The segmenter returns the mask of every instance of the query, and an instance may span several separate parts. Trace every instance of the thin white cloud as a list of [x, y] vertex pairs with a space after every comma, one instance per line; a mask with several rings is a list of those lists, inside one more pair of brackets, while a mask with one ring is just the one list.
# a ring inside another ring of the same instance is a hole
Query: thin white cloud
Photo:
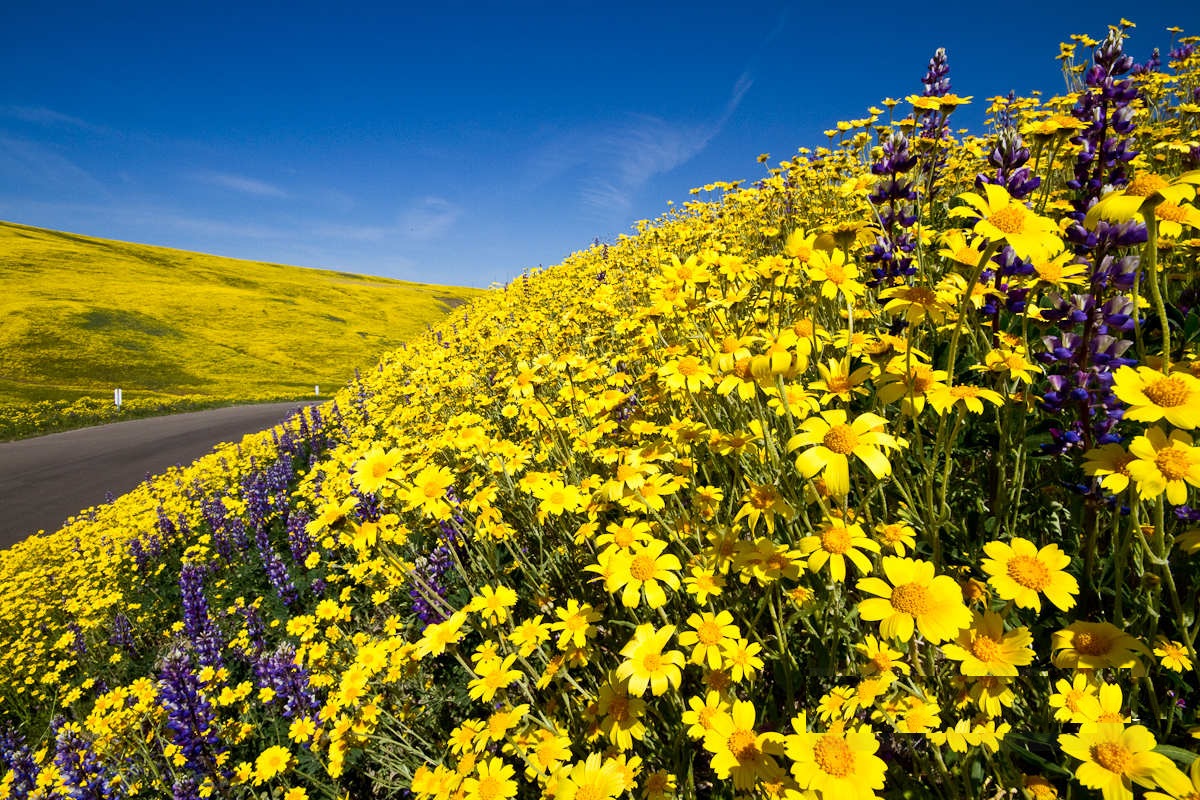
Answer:
[[407, 239], [417, 241], [427, 241], [441, 237], [452, 228], [461, 215], [461, 208], [447, 199], [434, 196], [426, 196], [401, 213], [398, 223], [400, 235]]
[[660, 118], [646, 115], [633, 116], [624, 124], [601, 134], [595, 143], [607, 168], [604, 173], [585, 181], [581, 191], [581, 202], [596, 212], [611, 214], [626, 212], [632, 205], [634, 196], [655, 176], [666, 173], [684, 164], [703, 152], [731, 119], [754, 82], [748, 73], [742, 73], [735, 83], [719, 117], [710, 123], [695, 125], [674, 124]]
[[193, 178], [201, 182], [249, 195], [264, 197], [286, 198], [290, 195], [284, 190], [274, 185], [258, 179], [236, 174], [211, 171], [201, 171], [193, 174]]
[[0, 180], [10, 186], [23, 184], [41, 189], [51, 189], [59, 191], [69, 187], [73, 193], [105, 193], [105, 186], [87, 171], [52, 148], [29, 140], [0, 136]]
[[0, 114], [7, 117], [29, 123], [50, 127], [69, 127], [97, 133], [108, 133], [107, 129], [77, 117], [44, 107], [16, 106], [7, 106], [0, 108]]

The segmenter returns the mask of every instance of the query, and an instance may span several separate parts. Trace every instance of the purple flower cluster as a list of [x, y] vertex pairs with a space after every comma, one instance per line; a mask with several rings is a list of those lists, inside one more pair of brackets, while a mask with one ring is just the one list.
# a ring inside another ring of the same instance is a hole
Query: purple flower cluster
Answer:
[[286, 526], [289, 550], [293, 560], [298, 565], [303, 565], [308, 557], [313, 551], [315, 546], [306, 529], [310, 519], [309, 515], [301, 509], [293, 512], [289, 515]]
[[[949, 136], [948, 118], [952, 108], [945, 110], [917, 110], [917, 120], [919, 127], [916, 136], [922, 144], [920, 170], [924, 193], [923, 202], [932, 203], [938, 177], [947, 164], [948, 150], [940, 146], [941, 141]], [[945, 48], [938, 48], [929, 63], [927, 72], [922, 79], [924, 97], [944, 97], [951, 93], [950, 70]]]
[[193, 670], [188, 653], [176, 648], [165, 657], [159, 675], [160, 698], [167, 713], [166, 724], [172, 743], [178, 746], [185, 761], [184, 767], [201, 781], [206, 777], [219, 778], [226, 777], [218, 770], [219, 739], [214, 728], [215, 714], [211, 703], [203, 693], [200, 680]]
[[255, 533], [255, 545], [261, 560], [263, 568], [272, 587], [279, 598], [286, 606], [290, 607], [298, 601], [299, 597], [297, 589], [291, 578], [285, 563], [270, 541], [267, 528], [261, 526]]
[[1014, 199], [1025, 200], [1041, 185], [1041, 178], [1034, 175], [1028, 165], [1031, 153], [1014, 127], [1006, 126], [998, 131], [996, 143], [986, 160], [995, 170], [994, 174], [979, 174], [976, 178], [976, 187], [981, 188], [986, 184], [1003, 186]]
[[283, 718], [288, 719], [307, 717], [317, 722], [317, 712], [322, 705], [310, 681], [308, 671], [296, 661], [296, 654], [293, 647], [286, 643], [280, 645], [273, 653], [260, 657], [253, 665], [259, 688], [270, 688], [275, 694], [270, 704], [278, 707]]
[[1044, 449], [1057, 454], [1076, 447], [1088, 449], [1096, 445], [1120, 440], [1114, 429], [1123, 412], [1111, 389], [1116, 368], [1136, 363], [1126, 355], [1133, 343], [1124, 335], [1135, 329], [1133, 302], [1121, 294], [1133, 288], [1139, 265], [1139, 255], [1129, 250], [1147, 241], [1145, 224], [1136, 221], [1116, 224], [1100, 221], [1092, 231], [1082, 225], [1087, 212], [1109, 188], [1128, 183], [1125, 166], [1138, 154], [1127, 145], [1134, 126], [1133, 113], [1138, 91], [1132, 80], [1120, 78], [1133, 67], [1133, 59], [1124, 53], [1121, 33], [1112, 31], [1094, 53], [1094, 63], [1085, 74], [1085, 88], [1071, 113], [1088, 126], [1071, 140], [1081, 148], [1068, 186], [1075, 190], [1067, 235], [1079, 262], [1088, 265], [1089, 285], [1086, 293], [1055, 297], [1043, 317], [1057, 326], [1057, 333], [1042, 338], [1046, 349], [1036, 357], [1046, 368], [1048, 388], [1042, 400], [1047, 411], [1065, 415], [1064, 427], [1052, 429], [1053, 443]]
[[917, 219], [915, 204], [917, 193], [914, 184], [906, 175], [917, 163], [918, 158], [909, 151], [908, 140], [902, 133], [897, 132], [890, 135], [882, 144], [882, 155], [871, 167], [871, 173], [882, 178], [875, 185], [868, 197], [880, 219], [881, 231], [864, 261], [872, 265], [870, 286], [889, 285], [897, 279], [904, 279], [915, 273], [912, 254], [917, 242], [910, 229]]
[[[458, 547], [460, 539], [456, 525], [461, 525], [464, 521], [462, 517], [455, 514], [450, 521], [439, 522], [440, 533], [436, 545], [428, 555], [416, 559], [412, 574], [415, 580], [415, 586], [409, 592], [415, 614], [425, 625], [441, 622], [448, 617], [426, 597], [426, 593], [432, 593], [439, 598], [445, 598], [449, 591], [444, 579], [454, 562], [453, 548]], [[447, 490], [447, 496], [455, 505], [458, 501], [452, 487]]]
[[61, 717], [54, 720], [55, 736], [55, 754], [54, 761], [63, 783], [68, 789], [68, 796], [74, 800], [107, 800], [126, 796], [121, 781], [112, 781], [103, 762], [96, 758], [90, 745]]
[[127, 616], [119, 611], [114, 614], [109, 626], [109, 644], [131, 652], [135, 652], [135, 645], [132, 626]]
[[205, 567], [191, 563], [184, 563], [181, 569], [179, 581], [183, 611], [184, 633], [191, 642], [201, 665], [218, 668], [222, 665], [221, 652], [224, 643], [220, 632], [208, 614], [208, 604], [204, 592]]
[[[1111, 31], [1095, 51], [1092, 65], [1085, 74], [1085, 90], [1072, 110], [1072, 115], [1089, 126], [1070, 141], [1082, 148], [1076, 159], [1073, 176], [1066, 185], [1076, 192], [1070, 217], [1075, 221], [1067, 233], [1080, 255], [1085, 255], [1106, 241], [1116, 244], [1123, 232], [1110, 233], [1107, 229], [1088, 232], [1082, 224], [1088, 210], [1102, 196], [1106, 187], [1119, 188], [1127, 183], [1126, 165], [1139, 154], [1130, 148], [1128, 136], [1135, 129], [1134, 112], [1138, 90], [1133, 80], [1120, 78], [1132, 69], [1135, 60], [1123, 52], [1123, 37], [1119, 32]], [[1135, 241], [1123, 241], [1122, 246], [1139, 243]]]
[[149, 574], [153, 566], [157, 564], [163, 553], [162, 539], [155, 533], [142, 538], [133, 538], [128, 545], [130, 553], [134, 559], [138, 573], [144, 576]]
[[11, 771], [12, 777], [9, 790], [11, 798], [26, 798], [31, 795], [37, 784], [38, 769], [32, 751], [22, 735], [7, 723], [0, 731], [0, 776]]

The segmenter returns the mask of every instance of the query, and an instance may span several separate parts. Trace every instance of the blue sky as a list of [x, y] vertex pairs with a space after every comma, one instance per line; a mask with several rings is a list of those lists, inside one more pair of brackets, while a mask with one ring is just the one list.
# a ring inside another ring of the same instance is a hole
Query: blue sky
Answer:
[[1138, 24], [1128, 50], [1140, 61], [1170, 41], [1169, 24], [1200, 34], [1200, 12], [1194, 2], [1080, 2], [937, 3], [918, 13], [919, 3], [752, 1], [643, 4], [616, 2], [378, 4], [315, 2], [40, 2], [5, 0], [0, 5], [0, 87], [0, 219], [93, 235], [247, 258], [445, 283], [486, 286], [628, 231], [636, 220], [656, 217], [703, 183], [761, 177], [756, 155], [769, 151], [773, 164], [826, 139], [820, 132], [884, 99], [915, 93], [934, 49], [947, 47], [954, 91], [977, 98], [961, 117], [976, 130], [988, 97], [1010, 90], [1058, 92], [1057, 45], [1072, 33], [1101, 35], [1124, 15]]

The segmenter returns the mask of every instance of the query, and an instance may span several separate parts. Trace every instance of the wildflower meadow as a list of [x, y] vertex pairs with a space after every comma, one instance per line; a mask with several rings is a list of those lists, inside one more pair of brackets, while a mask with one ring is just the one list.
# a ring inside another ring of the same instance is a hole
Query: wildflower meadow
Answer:
[[[1141, 33], [1123, 19], [1100, 40], [1073, 35], [1059, 57], [1070, 91], [1059, 98], [972, 98], [952, 93], [950, 59], [937, 50], [915, 91], [828, 131], [828, 142], [764, 170], [755, 183], [714, 183], [660, 218], [470, 301], [321, 405], [276, 428], [158, 477], [54, 534], [35, 537], [0, 555], [0, 798], [562, 798], [1087, 798], [1200, 798], [1200, 502], [1200, 209], [1200, 40], [1173, 29], [1169, 49], [1139, 62], [1130, 54]], [[955, 127], [957, 109], [986, 103], [986, 130], [970, 135]]]

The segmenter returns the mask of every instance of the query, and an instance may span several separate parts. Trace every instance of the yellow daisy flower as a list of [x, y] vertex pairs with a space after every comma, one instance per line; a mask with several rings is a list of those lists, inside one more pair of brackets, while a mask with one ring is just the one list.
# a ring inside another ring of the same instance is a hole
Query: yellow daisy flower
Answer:
[[1200, 449], [1192, 446], [1193, 438], [1181, 431], [1173, 431], [1169, 437], [1157, 425], [1148, 429], [1144, 435], [1135, 438], [1130, 444], [1129, 451], [1134, 458], [1126, 465], [1126, 469], [1134, 482], [1140, 497], [1144, 499], [1157, 497], [1166, 491], [1167, 501], [1175, 506], [1187, 503], [1187, 484], [1200, 487]]
[[1099, 714], [1098, 684], [1091, 671], [1084, 670], [1075, 673], [1071, 680], [1059, 679], [1055, 684], [1055, 692], [1048, 697], [1048, 706], [1055, 709], [1054, 718], [1059, 721], [1080, 723], [1095, 719]]
[[562, 780], [558, 782], [555, 796], [561, 800], [612, 800], [623, 794], [625, 789], [624, 777], [611, 760], [604, 759], [601, 753], [591, 753], [584, 762], [576, 762], [567, 770]]
[[783, 735], [774, 732], [758, 733], [755, 729], [756, 710], [751, 702], [738, 700], [734, 703], [730, 712], [714, 718], [703, 742], [704, 748], [712, 754], [711, 766], [720, 779], [731, 779], [737, 790], [750, 790], [759, 780], [773, 780], [783, 773], [774, 757], [783, 754]]
[[951, 209], [950, 216], [978, 218], [973, 228], [974, 232], [992, 242], [1002, 242], [1010, 246], [1020, 257], [1030, 257], [1042, 252], [1053, 252], [1063, 247], [1054, 221], [1037, 215], [1022, 202], [1014, 199], [1004, 187], [987, 183], [984, 187], [986, 198], [974, 192], [966, 192], [957, 196], [968, 205]]
[[1190, 430], [1200, 426], [1200, 380], [1185, 372], [1177, 372], [1167, 375], [1149, 367], [1136, 367], [1122, 366], [1114, 374], [1113, 393], [1128, 406], [1123, 416], [1125, 420], [1152, 422], [1164, 419], [1176, 428]]
[[1159, 779], [1176, 769], [1167, 757], [1153, 751], [1157, 743], [1152, 733], [1142, 725], [1127, 727], [1119, 723], [1083, 723], [1078, 734], [1063, 734], [1058, 737], [1058, 743], [1064, 752], [1082, 762], [1075, 772], [1076, 779], [1085, 787], [1100, 790], [1105, 800], [1132, 800], [1132, 783], [1148, 788], [1159, 787]]
[[1033, 542], [1020, 537], [1015, 537], [1008, 542], [994, 541], [984, 545], [985, 558], [980, 566], [988, 576], [988, 582], [1001, 600], [1012, 600], [1019, 608], [1031, 608], [1040, 612], [1042, 595], [1061, 610], [1067, 610], [1074, 606], [1079, 589], [1077, 580], [1063, 570], [1070, 562], [1070, 557], [1055, 544], [1047, 545], [1039, 550]]
[[935, 383], [930, 385], [924, 396], [930, 405], [940, 415], [944, 415], [950, 408], [958, 406], [973, 414], [982, 414], [984, 408], [983, 399], [997, 406], [1003, 405], [1003, 397], [996, 391], [982, 387], [966, 384], [949, 385], [941, 383]]
[[1107, 622], [1094, 622], [1076, 621], [1064, 629], [1057, 631], [1052, 636], [1051, 649], [1054, 653], [1053, 662], [1056, 667], [1077, 669], [1132, 668], [1136, 675], [1144, 671], [1138, 654], [1149, 656], [1150, 652], [1142, 642]]
[[677, 572], [683, 568], [677, 557], [669, 553], [662, 553], [668, 543], [657, 538], [633, 544], [628, 552], [614, 553], [612, 560], [612, 573], [607, 583], [608, 592], [621, 591], [621, 601], [626, 608], [637, 608], [644, 594], [647, 605], [651, 608], [659, 608], [667, 602], [662, 583], [676, 590], [681, 585]]
[[1163, 667], [1176, 672], [1182, 672], [1192, 669], [1192, 661], [1184, 644], [1177, 641], [1161, 638], [1153, 651], [1154, 655], [1158, 656]]
[[864, 294], [866, 290], [865, 285], [857, 280], [859, 273], [857, 266], [847, 260], [846, 253], [839, 249], [834, 249], [832, 253], [822, 250], [813, 251], [808, 260], [807, 274], [812, 281], [821, 283], [821, 295], [829, 300], [835, 298], [840, 292], [849, 302]]
[[1003, 618], [992, 611], [982, 612], [975, 611], [971, 626], [960, 631], [955, 643], [942, 645], [942, 652], [948, 658], [962, 662], [960, 668], [963, 675], [971, 677], [984, 676], [1018, 676], [1018, 667], [1030, 664], [1033, 660], [1032, 637], [1028, 629], [1022, 626], [1005, 633]]
[[904, 662], [902, 653], [891, 648], [887, 643], [880, 640], [871, 634], [867, 634], [862, 642], [855, 644], [855, 649], [866, 659], [866, 663], [860, 667], [861, 672], [866, 676], [881, 674], [892, 674], [895, 669], [906, 675], [910, 674], [911, 669], [910, 665]]
[[912, 638], [914, 627], [927, 639], [935, 644], [955, 637], [960, 629], [971, 624], [972, 614], [963, 603], [960, 587], [953, 577], [946, 575], [935, 576], [933, 563], [894, 556], [886, 556], [881, 563], [890, 584], [875, 576], [858, 580], [857, 589], [877, 596], [858, 603], [859, 616], [865, 621], [881, 621], [880, 632], [885, 638], [906, 641]]
[[463, 781], [462, 788], [465, 793], [465, 800], [500, 800], [515, 797], [518, 787], [513, 778], [515, 770], [501, 758], [494, 757], [478, 762], [475, 774]]
[[849, 456], [854, 455], [865, 464], [878, 479], [891, 473], [890, 463], [880, 448], [897, 448], [899, 444], [896, 439], [882, 430], [887, 424], [883, 418], [871, 413], [861, 414], [851, 422], [847, 422], [847, 413], [840, 409], [832, 409], [804, 421], [800, 426], [802, 431], [787, 442], [788, 451], [803, 447], [809, 447], [796, 457], [796, 467], [803, 477], [811, 478], [823, 471], [825, 484], [829, 492], [837, 496], [846, 496], [849, 492]]
[[634, 634], [620, 652], [625, 658], [616, 669], [617, 678], [628, 681], [629, 691], [636, 696], [642, 695], [648, 686], [656, 697], [663, 694], [670, 688], [678, 686], [682, 678], [683, 654], [676, 650], [662, 652], [674, 634], [675, 626], [670, 624], [656, 630], [652, 625], [644, 624], [637, 627]]
[[867, 550], [878, 553], [881, 546], [865, 535], [861, 527], [856, 524], [848, 525], [841, 519], [828, 519], [817, 534], [801, 538], [799, 545], [801, 554], [808, 557], [808, 569], [817, 574], [828, 562], [831, 580], [839, 583], [845, 580], [847, 558], [851, 561], [861, 574], [871, 573], [871, 563], [861, 550]]
[[287, 748], [276, 745], [268, 748], [259, 755], [255, 762], [253, 777], [254, 784], [258, 785], [287, 771], [291, 763], [292, 755]]
[[1085, 452], [1083, 468], [1085, 474], [1099, 479], [1100, 486], [1115, 495], [1122, 493], [1128, 487], [1130, 478], [1127, 468], [1128, 464], [1136, 458], [1127, 452], [1120, 444], [1109, 443]]
[[838, 728], [823, 733], [811, 732], [796, 733], [786, 737], [786, 753], [793, 761], [791, 771], [801, 788], [820, 793], [822, 797], [850, 800], [874, 800], [875, 792], [883, 789], [887, 764], [875, 754], [879, 748], [879, 742], [868, 725], [843, 731]]
[[716, 614], [711, 612], [693, 613], [686, 622], [693, 629], [679, 633], [678, 640], [679, 644], [684, 647], [694, 646], [689, 659], [692, 663], [706, 664], [712, 669], [720, 669], [722, 664], [722, 649], [727, 642], [736, 642], [740, 637], [740, 631], [729, 611], [723, 610]]

